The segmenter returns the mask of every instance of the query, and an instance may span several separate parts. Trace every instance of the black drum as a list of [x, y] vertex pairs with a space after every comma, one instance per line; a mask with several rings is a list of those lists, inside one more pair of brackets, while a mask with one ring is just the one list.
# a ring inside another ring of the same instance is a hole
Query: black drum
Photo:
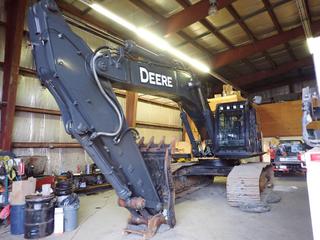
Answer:
[[25, 210], [24, 236], [27, 239], [35, 239], [47, 236], [52, 234], [54, 230], [54, 216], [55, 200], [55, 196], [52, 194], [48, 196], [36, 195], [30, 195], [26, 196], [25, 201], [26, 201]]

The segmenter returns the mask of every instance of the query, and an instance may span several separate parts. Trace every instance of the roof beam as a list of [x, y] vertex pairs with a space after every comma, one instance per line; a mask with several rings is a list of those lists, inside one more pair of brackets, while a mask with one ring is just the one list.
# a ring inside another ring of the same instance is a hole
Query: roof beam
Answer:
[[258, 82], [264, 79], [279, 75], [290, 71], [294, 69], [301, 68], [301, 67], [313, 65], [313, 61], [312, 57], [308, 57], [295, 61], [293, 61], [280, 65], [275, 69], [261, 71], [248, 75], [243, 76], [239, 78], [232, 80], [231, 81], [235, 84], [241, 87], [256, 82]]
[[[234, 48], [233, 44], [222, 34], [218, 31], [217, 31], [215, 26], [206, 19], [202, 19], [201, 18], [200, 23], [206, 28], [214, 35], [224, 44], [229, 48]], [[176, 0], [177, 2], [185, 8], [191, 7], [192, 6], [189, 0]], [[249, 60], [245, 59], [242, 61], [249, 66], [251, 68], [256, 71], [254, 64], [252, 64]], [[190, 37], [189, 36], [189, 41], [198, 43]], [[230, 68], [229, 69], [234, 72], [236, 71]], [[179, 33], [183, 33], [181, 30]], [[212, 55], [211, 53], [210, 55]]]
[[249, 37], [251, 41], [255, 41], [256, 39], [256, 38], [248, 27], [242, 20], [240, 16], [236, 10], [232, 5], [227, 6], [226, 8], [231, 15], [236, 21]]
[[[186, 41], [186, 42], [191, 44], [203, 53], [209, 58], [213, 56], [213, 54], [206, 48], [196, 41], [196, 39], [191, 38], [189, 35], [182, 31], [178, 31], [177, 34], [178, 35]], [[156, 12], [149, 6], [147, 4], [140, 0], [128, 0], [132, 3], [144, 11], [155, 19], [164, 21], [167, 19], [164, 17], [160, 14]], [[190, 4], [187, 0], [177, 0], [183, 7], [187, 7], [191, 5]], [[230, 47], [231, 46], [232, 48], [232, 44], [226, 40], [222, 34], [220, 34], [221, 39], [220, 40]], [[208, 24], [204, 27], [208, 27], [209, 31], [214, 31], [214, 27], [208, 22]], [[216, 34], [217, 38], [219, 38], [217, 35], [220, 33], [216, 32], [213, 34]], [[236, 71], [230, 68], [230, 71], [234, 72]], [[205, 19], [202, 20], [207, 22]], [[151, 27], [154, 28], [154, 27], [155, 26]]]
[[23, 37], [24, 27], [24, 21], [28, 0], [20, 0], [18, 1], [6, 1], [7, 19], [6, 27], [5, 48], [5, 55], [3, 67], [3, 87], [2, 102], [6, 104], [1, 108], [1, 150], [11, 150], [12, 140], [12, 135], [14, 120], [16, 100], [17, 88], [19, 76], [19, 70], [21, 50]]
[[218, 31], [216, 31], [216, 29], [208, 20], [204, 19], [200, 20], [200, 23], [205, 27], [214, 35], [224, 44], [229, 48], [233, 48], [233, 46], [231, 42], [222, 34]]
[[[245, 21], [250, 18], [265, 12], [265, 8], [261, 8], [247, 15], [243, 16], [241, 16], [242, 21]], [[217, 32], [227, 28], [232, 26], [235, 24], [237, 24], [236, 20], [234, 20], [226, 24], [215, 28]], [[291, 0], [279, 0], [281, 1], [274, 3], [275, 4], [271, 5], [271, 9], [277, 8], [278, 7], [288, 2], [293, 1]], [[210, 34], [212, 33], [209, 31], [208, 31], [195, 37], [194, 40], [197, 40]], [[187, 42], [183, 42], [175, 46], [177, 47], [182, 46], [186, 44], [187, 44]], [[186, 1], [184, 0], [176, 0], [180, 2], [181, 1]]]
[[263, 3], [274, 25], [279, 33], [283, 31], [281, 26], [272, 8], [272, 6], [269, 1], [270, 0], [263, 0]]
[[[155, 26], [157, 28], [162, 29], [163, 35], [167, 35], [173, 33], [174, 33], [208, 16], [210, 7], [209, 0], [202, 0], [198, 2], [171, 16], [165, 20], [160, 22], [160, 23]], [[230, 4], [236, 0], [218, 0], [217, 3], [217, 10], [219, 10]]]
[[[234, 47], [230, 41], [222, 34], [218, 31], [216, 31], [216, 29], [208, 20], [204, 19], [200, 20], [200, 22], [203, 26], [204, 26], [214, 35], [224, 44], [229, 48], [233, 49]], [[249, 66], [251, 68], [256, 71], [254, 64], [253, 64], [247, 59], [243, 59], [243, 62]]]
[[[206, 28], [214, 35], [226, 46], [229, 48], [234, 48], [234, 47], [230, 41], [222, 34], [218, 31], [216, 29], [209, 21], [205, 19], [201, 19], [200, 22], [205, 28]], [[179, 4], [185, 8], [185, 9], [192, 6], [192, 4], [188, 1], [190, 0], [176, 0]], [[250, 67], [255, 70], [256, 70], [253, 64], [247, 60], [244, 60], [245, 63]], [[190, 37], [189, 38], [189, 42], [197, 42]], [[231, 68], [228, 68], [233, 72], [235, 72], [235, 70]], [[181, 31], [178, 33], [182, 34], [181, 33], [185, 34], [185, 33]], [[214, 55], [210, 53], [211, 56]]]
[[[231, 49], [217, 54], [212, 58], [211, 63], [213, 68], [218, 68], [224, 66], [233, 62], [238, 61], [256, 53], [261, 52], [281, 44], [283, 44], [300, 36], [303, 36], [304, 32], [302, 26], [298, 27], [264, 39], [256, 41], [256, 42]], [[320, 20], [312, 23], [311, 27], [313, 30], [313, 32], [320, 32]]]
[[[257, 40], [257, 39], [249, 28], [241, 18], [237, 11], [236, 10], [232, 5], [230, 5], [226, 7], [226, 8], [236, 21], [245, 32], [252, 42], [256, 42]], [[269, 61], [269, 62], [274, 69], [276, 67], [276, 63], [275, 63], [267, 52], [264, 51], [262, 52], [267, 61]]]
[[209, 50], [197, 42], [188, 35], [185, 33], [181, 31], [181, 32], [176, 33], [185, 40], [188, 41], [188, 42], [199, 50], [201, 51], [208, 56], [210, 57], [214, 56], [208, 51]]
[[[233, 46], [231, 42], [224, 36], [219, 32], [215, 30], [217, 29], [207, 20], [205, 19], [200, 19], [199, 22], [213, 34], [224, 44], [229, 48], [233, 48]], [[181, 5], [186, 9], [187, 9], [193, 6], [193, 5], [190, 4], [189, 0], [177, 0], [177, 2]], [[209, 6], [209, 1], [207, 1], [208, 3]]]
[[[269, 1], [270, 0], [263, 0], [264, 5], [267, 10], [270, 17], [272, 21], [278, 32], [278, 33], [282, 33], [283, 31], [283, 30], [272, 8], [272, 6]], [[291, 48], [289, 43], [288, 42], [284, 44], [290, 56], [293, 60], [296, 60], [296, 57], [293, 52]]]
[[[155, 11], [145, 3], [143, 1], [139, 0], [129, 0], [130, 2], [136, 6], [141, 9], [146, 13], [158, 20], [165, 21], [166, 18], [164, 17], [160, 14]], [[186, 41], [193, 45], [195, 47], [199, 50], [206, 54], [208, 57], [212, 56], [212, 54], [204, 47], [200, 44], [194, 40], [188, 35], [185, 33], [181, 31], [182, 32], [177, 32], [178, 35]], [[154, 28], [153, 26], [152, 28]]]

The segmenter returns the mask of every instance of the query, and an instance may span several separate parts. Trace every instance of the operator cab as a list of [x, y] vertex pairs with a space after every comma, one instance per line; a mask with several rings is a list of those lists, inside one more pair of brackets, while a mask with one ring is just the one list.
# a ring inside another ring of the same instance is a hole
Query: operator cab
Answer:
[[222, 103], [217, 105], [215, 113], [215, 127], [216, 131], [215, 148], [215, 156], [224, 159], [234, 159], [247, 158], [263, 154], [261, 140], [261, 135], [257, 121], [255, 108], [247, 101], [239, 101], [241, 102]]

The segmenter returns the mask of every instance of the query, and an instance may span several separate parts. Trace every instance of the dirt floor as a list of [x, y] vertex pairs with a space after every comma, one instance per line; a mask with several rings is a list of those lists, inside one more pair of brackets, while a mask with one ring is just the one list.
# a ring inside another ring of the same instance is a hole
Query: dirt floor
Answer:
[[[187, 195], [177, 201], [176, 210], [177, 224], [175, 228], [170, 230], [165, 226], [161, 227], [160, 232], [152, 239], [156, 240], [160, 239], [191, 240], [195, 239], [243, 240], [312, 240], [312, 233], [306, 183], [304, 177], [282, 177], [280, 178], [275, 178], [275, 190], [282, 198], [281, 202], [273, 205], [271, 211], [266, 213], [245, 213], [236, 208], [228, 206], [226, 199], [225, 178], [220, 178], [216, 179], [214, 184]], [[132, 235], [126, 236], [122, 234], [122, 230], [125, 226], [128, 215], [127, 211], [116, 206], [116, 197], [114, 191], [107, 191], [96, 195], [84, 196], [81, 197], [81, 207], [79, 213], [79, 219], [80, 225], [75, 231], [59, 235], [52, 235], [46, 238], [48, 240], [69, 240], [73, 239], [80, 240], [94, 239], [98, 240], [103, 239], [141, 239], [140, 237]], [[12, 236], [9, 232], [9, 228], [2, 228], [0, 230], [0, 239], [6, 239], [10, 240], [23, 239], [23, 236]]]

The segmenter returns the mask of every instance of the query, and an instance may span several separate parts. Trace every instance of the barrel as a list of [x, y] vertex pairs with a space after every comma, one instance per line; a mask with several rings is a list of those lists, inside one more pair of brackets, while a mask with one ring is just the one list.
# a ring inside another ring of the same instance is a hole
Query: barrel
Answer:
[[24, 222], [25, 208], [25, 204], [20, 204], [22, 205], [11, 205], [10, 212], [10, 230], [11, 234], [16, 235], [24, 234]]
[[55, 198], [53, 194], [48, 196], [36, 195], [30, 195], [26, 196], [25, 216], [24, 231], [24, 237], [27, 239], [32, 239], [44, 237], [49, 235], [53, 233], [54, 229], [54, 210]]

